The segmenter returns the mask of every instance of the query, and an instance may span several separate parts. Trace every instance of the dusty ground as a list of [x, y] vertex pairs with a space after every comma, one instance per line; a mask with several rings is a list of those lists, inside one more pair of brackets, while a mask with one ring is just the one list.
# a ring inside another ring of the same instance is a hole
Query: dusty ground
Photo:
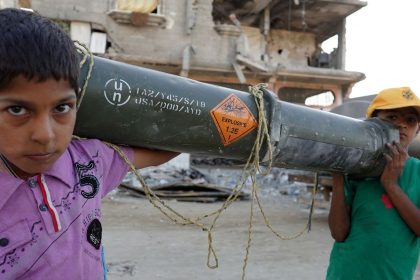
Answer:
[[[241, 278], [244, 261], [250, 205], [250, 201], [235, 202], [222, 216], [214, 233], [214, 245], [219, 261], [219, 269], [210, 269], [206, 266], [207, 254], [207, 234], [196, 227], [175, 225], [166, 218], [146, 200], [137, 198], [118, 196], [107, 197], [104, 202], [104, 243], [109, 271], [108, 280], [155, 279], [185, 280], [190, 279], [202, 280], [211, 279], [229, 280]], [[311, 231], [294, 240], [280, 240], [267, 229], [260, 214], [255, 214], [254, 232], [249, 260], [247, 266], [245, 279], [255, 280], [291, 279], [304, 280], [324, 279], [330, 250], [332, 243], [327, 224], [327, 211], [318, 209], [313, 216]], [[264, 201], [265, 211], [275, 229], [285, 234], [291, 234], [302, 231], [307, 221], [309, 211], [286, 196], [272, 201]], [[170, 205], [181, 213], [193, 217], [210, 212], [220, 207], [220, 203], [209, 204], [171, 201]], [[420, 279], [420, 265], [417, 270], [416, 279]]]

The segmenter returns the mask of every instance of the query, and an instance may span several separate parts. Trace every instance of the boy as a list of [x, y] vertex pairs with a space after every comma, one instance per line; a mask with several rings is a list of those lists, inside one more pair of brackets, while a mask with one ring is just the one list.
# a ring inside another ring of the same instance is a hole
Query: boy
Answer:
[[[67, 35], [49, 20], [30, 12], [14, 9], [0, 10], [0, 218], [0, 279], [104, 279], [101, 252], [102, 248], [101, 239], [102, 234], [100, 200], [120, 182], [129, 169], [117, 153], [98, 140], [71, 140], [76, 117], [76, 105], [79, 94], [79, 57], [73, 43]], [[177, 153], [125, 147], [124, 151], [137, 168], [161, 164], [174, 157]]]
[[388, 152], [384, 155], [387, 162], [383, 172], [380, 178], [367, 178], [359, 180], [355, 180], [339, 175], [333, 177], [333, 193], [329, 218], [329, 225], [332, 236], [336, 241], [331, 252], [329, 268], [327, 274], [327, 279], [372, 279], [412, 279], [416, 269], [420, 248], [420, 160], [408, 156], [407, 151], [409, 145], [419, 132], [420, 108], [420, 100], [408, 87], [386, 89], [379, 93], [368, 107], [367, 118], [375, 117], [391, 123], [399, 129], [400, 135], [400, 143], [387, 144]]

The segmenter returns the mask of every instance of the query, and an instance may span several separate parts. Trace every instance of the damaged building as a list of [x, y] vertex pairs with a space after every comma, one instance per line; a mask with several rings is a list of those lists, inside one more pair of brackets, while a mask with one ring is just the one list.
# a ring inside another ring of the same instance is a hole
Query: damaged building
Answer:
[[[272, 91], [283, 101], [312, 106], [328, 110], [342, 103], [345, 98], [349, 96], [352, 86], [365, 77], [363, 73], [346, 71], [345, 66], [346, 36], [346, 17], [365, 6], [367, 2], [354, 0], [170, 0], [92, 0], [87, 2], [83, 0], [60, 1], [44, 0], [0, 0], [0, 8], [11, 7], [29, 8], [56, 21], [69, 31], [72, 37], [89, 47], [94, 54], [116, 60], [186, 77], [200, 81], [247, 91], [248, 86], [266, 82]], [[333, 51], [329, 53], [322, 50], [322, 43], [333, 38], [337, 43]], [[308, 98], [320, 95], [327, 95], [327, 101], [320, 104], [308, 102]]]

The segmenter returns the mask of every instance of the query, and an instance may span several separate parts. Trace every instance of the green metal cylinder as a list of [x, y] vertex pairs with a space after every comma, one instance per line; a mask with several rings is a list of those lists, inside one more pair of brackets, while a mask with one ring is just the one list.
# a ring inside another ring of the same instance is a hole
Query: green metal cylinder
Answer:
[[[199, 82], [189, 79], [94, 56], [94, 64], [82, 102], [78, 112], [75, 134], [81, 137], [102, 139], [113, 143], [177, 151], [245, 161], [249, 155], [255, 140], [258, 126], [258, 111], [253, 96], [249, 93]], [[265, 109], [273, 151], [273, 166], [311, 170], [337, 171], [350, 174], [379, 175], [383, 167], [384, 143], [399, 139], [398, 132], [381, 121], [362, 121], [279, 101], [275, 95], [263, 89]], [[81, 69], [81, 86], [86, 81], [88, 70], [87, 62]], [[261, 150], [262, 156], [267, 153], [267, 144]]]
[[[77, 122], [75, 130], [76, 135], [88, 138], [97, 138], [114, 143], [170, 150], [183, 152], [217, 156], [235, 159], [244, 159], [248, 157], [256, 135], [256, 129], [251, 130], [245, 135], [230, 145], [225, 146], [221, 140], [219, 131], [210, 115], [210, 111], [229, 95], [233, 94], [246, 104], [253, 116], [257, 116], [257, 110], [252, 96], [244, 92], [203, 83], [173, 75], [151, 70], [106, 59], [95, 57], [93, 72], [77, 115]], [[82, 69], [81, 82], [85, 81], [87, 70], [87, 64]]]
[[383, 155], [385, 144], [394, 141], [399, 141], [399, 132], [387, 123], [375, 118], [363, 121], [328, 112], [313, 109], [284, 102], [279, 102], [271, 122], [271, 137], [280, 136], [274, 140], [276, 144], [274, 166], [310, 170], [323, 170], [363, 176], [377, 176], [381, 174], [385, 163]]

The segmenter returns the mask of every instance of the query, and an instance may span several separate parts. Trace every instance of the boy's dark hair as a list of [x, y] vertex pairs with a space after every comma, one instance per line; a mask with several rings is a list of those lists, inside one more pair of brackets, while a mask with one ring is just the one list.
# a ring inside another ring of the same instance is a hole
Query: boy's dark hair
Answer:
[[53, 77], [57, 81], [61, 79], [68, 80], [71, 87], [75, 90], [77, 97], [79, 94], [79, 87], [78, 82], [80, 69], [79, 64], [80, 59], [75, 46], [70, 37], [53, 22], [39, 15], [29, 11], [9, 8], [0, 10], [0, 90], [6, 88], [16, 77], [21, 75], [29, 80], [34, 80], [42, 82]]

